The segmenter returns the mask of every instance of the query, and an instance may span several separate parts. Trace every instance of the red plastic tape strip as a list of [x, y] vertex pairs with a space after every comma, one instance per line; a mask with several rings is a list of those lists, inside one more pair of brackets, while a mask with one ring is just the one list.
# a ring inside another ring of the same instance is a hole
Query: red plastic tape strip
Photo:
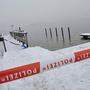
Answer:
[[40, 62], [35, 62], [37, 63], [34, 63], [22, 66], [10, 69], [2, 71], [0, 71], [0, 84], [7, 82], [8, 82], [22, 78], [36, 74], [40, 72]]
[[86, 49], [88, 50], [85, 50], [77, 52], [74, 53], [75, 57], [75, 62], [77, 62], [85, 59], [90, 58], [90, 49]]

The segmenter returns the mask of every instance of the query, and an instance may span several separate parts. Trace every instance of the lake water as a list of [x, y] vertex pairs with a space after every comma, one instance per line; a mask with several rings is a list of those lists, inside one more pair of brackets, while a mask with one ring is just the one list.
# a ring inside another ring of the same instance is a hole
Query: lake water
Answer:
[[[71, 37], [71, 42], [69, 41], [69, 37], [67, 27], [69, 27], [65, 25], [53, 24], [47, 24], [49, 25], [44, 24], [38, 25], [39, 24], [35, 24], [33, 25], [28, 25], [25, 27], [27, 32], [28, 32], [28, 41], [30, 46], [40, 46], [47, 49], [51, 50], [55, 50], [63, 48], [68, 47], [75, 45], [81, 44], [87, 42], [89, 42], [90, 40], [89, 38], [89, 40], [85, 40], [81, 38], [80, 33], [85, 33], [83, 32], [88, 33], [90, 33], [89, 28], [85, 27], [82, 23], [82, 26], [80, 26], [76, 24], [76, 26], [74, 23], [74, 27], [72, 24], [72, 26], [68, 26], [70, 27]], [[63, 42], [63, 40], [62, 36], [61, 27], [63, 27], [65, 42]], [[58, 38], [57, 39], [56, 34], [55, 27], [57, 27]], [[51, 37], [49, 28], [51, 28], [52, 34], [52, 39]], [[45, 31], [45, 27], [47, 30], [47, 38], [45, 32]]]
[[[57, 23], [52, 24], [54, 23], [44, 24], [46, 23], [31, 24], [22, 24], [21, 26], [24, 30], [28, 32], [28, 41], [30, 46], [40, 46], [47, 49], [52, 50], [60, 49], [63, 48], [73, 46], [73, 45], [77, 45], [82, 43], [89, 42], [90, 40], [89, 38], [89, 40], [85, 40], [81, 39], [80, 35], [79, 37], [80, 33], [90, 33], [90, 18], [88, 18], [76, 19], [76, 20], [71, 18], [70, 20], [64, 21], [60, 21], [62, 22], [55, 24]], [[68, 26], [70, 27], [71, 35], [71, 44], [69, 41], [68, 32], [67, 28]], [[62, 35], [61, 28], [62, 26], [64, 30], [65, 41], [63, 44]], [[57, 33], [58, 31], [58, 38], [57, 40], [55, 29], [56, 26], [58, 28]], [[50, 33], [49, 28], [51, 28], [52, 32], [52, 38], [50, 37]], [[47, 37], [46, 39], [45, 31], [45, 27], [47, 30]], [[8, 28], [4, 31], [7, 32], [5, 31], [9, 31], [11, 30], [7, 27]], [[13, 28], [16, 29], [16, 28], [17, 27]]]

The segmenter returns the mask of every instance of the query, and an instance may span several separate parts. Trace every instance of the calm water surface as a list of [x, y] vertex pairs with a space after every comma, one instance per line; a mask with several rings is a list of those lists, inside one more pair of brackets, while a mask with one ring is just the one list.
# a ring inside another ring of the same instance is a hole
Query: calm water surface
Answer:
[[[67, 26], [63, 25], [62, 26], [58, 25], [54, 24], [56, 25], [33, 25], [25, 27], [27, 32], [28, 32], [28, 41], [30, 46], [40, 46], [47, 49], [51, 50], [55, 50], [63, 48], [72, 46], [88, 42], [90, 41], [90, 38], [89, 40], [85, 40], [81, 38], [80, 33], [86, 32], [90, 33], [90, 31], [88, 30], [81, 29], [83, 30], [80, 29], [82, 28], [76, 29], [78, 28], [72, 27], [70, 25], [71, 37], [71, 42], [69, 41], [69, 37], [68, 33]], [[61, 29], [61, 27], [63, 27], [65, 42], [63, 42], [62, 34]], [[52, 33], [52, 37], [51, 39], [49, 28], [51, 28]], [[55, 28], [56, 26], [57, 28], [58, 37], [56, 37], [56, 33]], [[47, 38], [45, 32], [45, 31], [45, 27], [47, 30]]]

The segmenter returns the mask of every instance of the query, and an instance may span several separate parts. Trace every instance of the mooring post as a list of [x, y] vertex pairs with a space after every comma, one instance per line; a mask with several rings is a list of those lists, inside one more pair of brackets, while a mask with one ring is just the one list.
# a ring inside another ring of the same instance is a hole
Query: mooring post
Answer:
[[58, 34], [57, 27], [55, 28], [56, 34], [57, 39], [58, 38]]
[[0, 42], [2, 42], [4, 47], [5, 52], [7, 52], [7, 51], [4, 39], [1, 35], [0, 38]]
[[68, 30], [69, 42], [71, 42], [71, 35], [70, 28], [68, 26]]
[[45, 27], [45, 35], [47, 39], [47, 29]]
[[63, 42], [64, 44], [65, 41], [63, 29], [63, 27], [61, 27], [62, 36]]
[[55, 27], [56, 37], [58, 42], [58, 34], [57, 27]]
[[51, 38], [52, 38], [52, 31], [50, 27], [49, 29]]
[[5, 46], [5, 41], [3, 39], [3, 43], [4, 47], [6, 53], [7, 52], [6, 45]]
[[28, 34], [26, 33], [25, 32], [26, 36], [26, 41], [27, 47], [29, 47], [28, 42]]

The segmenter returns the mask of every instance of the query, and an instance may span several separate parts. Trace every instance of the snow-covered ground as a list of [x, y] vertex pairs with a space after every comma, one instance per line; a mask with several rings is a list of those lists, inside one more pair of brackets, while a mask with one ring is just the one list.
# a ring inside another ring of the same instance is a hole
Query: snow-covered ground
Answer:
[[[10, 82], [3, 84], [0, 85], [0, 90], [90, 90], [90, 59], [87, 59], [87, 60], [71, 64], [58, 68], [50, 70], [46, 72], [45, 72], [35, 75], [21, 79]], [[83, 49], [90, 48], [90, 43], [85, 44], [73, 47], [68, 48], [55, 51], [51, 51], [44, 49], [40, 47], [33, 47], [25, 49], [22, 49], [19, 44], [18, 46], [12, 43], [20, 44], [16, 41], [12, 40], [10, 36], [8, 36], [8, 39], [6, 36], [7, 41], [5, 41], [7, 48], [7, 53], [5, 53], [4, 57], [0, 59], [0, 71], [4, 70], [18, 66], [29, 64], [39, 60], [41, 62], [46, 62], [51, 59], [51, 60], [61, 58], [59, 57], [64, 57], [64, 55], [67, 55], [72, 52], [77, 50], [78, 51]], [[10, 42], [12, 41], [13, 43]]]
[[20, 43], [9, 35], [8, 35], [4, 36], [4, 37], [7, 50], [7, 51], [11, 52], [9, 51], [15, 51], [13, 50], [17, 51], [21, 50]]

